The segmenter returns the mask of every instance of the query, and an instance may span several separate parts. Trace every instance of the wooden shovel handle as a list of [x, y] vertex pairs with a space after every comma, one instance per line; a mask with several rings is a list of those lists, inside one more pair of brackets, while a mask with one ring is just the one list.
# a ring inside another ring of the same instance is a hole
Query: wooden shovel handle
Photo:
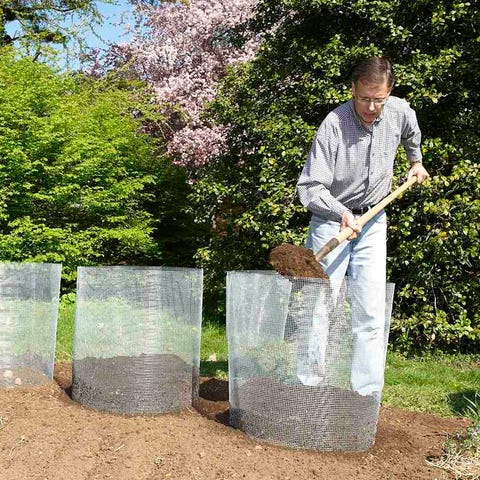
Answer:
[[[417, 176], [413, 176], [399, 187], [370, 209], [367, 212], [357, 219], [357, 221], [362, 227], [377, 214], [387, 205], [418, 181], [417, 180]], [[340, 231], [337, 236], [328, 241], [326, 245], [319, 250], [315, 255], [315, 259], [319, 261], [325, 257], [329, 253], [341, 243], [353, 234], [353, 228], [348, 227]]]

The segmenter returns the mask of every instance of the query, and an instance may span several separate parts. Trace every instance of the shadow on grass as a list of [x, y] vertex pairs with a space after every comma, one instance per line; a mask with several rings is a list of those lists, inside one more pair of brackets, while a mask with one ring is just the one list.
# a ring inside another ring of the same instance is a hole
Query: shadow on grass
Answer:
[[228, 378], [228, 361], [214, 361], [216, 362], [208, 361], [201, 361], [200, 366], [200, 375], [208, 377], [218, 377], [224, 379]]
[[476, 390], [466, 390], [464, 391], [448, 394], [446, 400], [451, 409], [454, 414], [464, 417], [467, 417], [477, 422], [480, 422], [480, 391]]

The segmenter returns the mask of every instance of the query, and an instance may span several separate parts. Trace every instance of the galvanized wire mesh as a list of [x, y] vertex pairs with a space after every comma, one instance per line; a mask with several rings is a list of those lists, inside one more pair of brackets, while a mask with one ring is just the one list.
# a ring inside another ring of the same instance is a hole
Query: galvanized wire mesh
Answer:
[[20, 263], [1, 263], [0, 268], [0, 387], [6, 388], [24, 385], [40, 385], [53, 379], [56, 333], [60, 287], [61, 264]]
[[72, 397], [81, 403], [98, 409], [124, 413], [159, 413], [175, 411], [192, 405], [198, 398], [203, 274], [202, 270], [183, 268], [117, 266], [113, 267], [78, 268], [76, 316], [75, 321]]
[[[374, 442], [380, 402], [393, 294], [394, 284], [363, 285], [345, 278], [342, 282], [317, 279], [301, 279], [282, 276], [274, 272], [243, 272], [227, 273], [227, 328], [229, 353], [230, 423], [253, 437], [289, 447], [323, 450], [337, 450], [360, 451], [369, 448]], [[373, 334], [368, 318], [380, 316], [378, 327]]]

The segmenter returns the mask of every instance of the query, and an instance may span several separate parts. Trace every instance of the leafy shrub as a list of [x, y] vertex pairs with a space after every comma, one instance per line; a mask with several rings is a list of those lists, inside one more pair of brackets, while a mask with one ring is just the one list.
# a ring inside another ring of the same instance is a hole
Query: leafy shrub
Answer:
[[144, 208], [152, 193], [152, 186], [161, 179], [162, 165], [154, 160], [155, 146], [149, 137], [139, 133], [140, 121], [131, 114], [140, 107], [133, 97], [134, 86], [119, 86], [106, 81], [96, 82], [69, 75], [60, 75], [45, 65], [26, 59], [16, 59], [13, 51], [1, 50], [0, 58], [0, 260], [64, 263], [63, 276], [68, 281], [75, 279], [77, 265], [113, 264], [148, 261], [159, 253], [152, 234], [155, 225], [153, 216]]
[[[315, 132], [327, 112], [350, 97], [349, 73], [352, 65], [365, 56], [384, 55], [392, 59], [398, 80], [393, 94], [406, 98], [417, 112], [423, 135], [424, 164], [433, 176], [429, 184], [412, 190], [390, 208], [389, 277], [398, 285], [393, 317], [393, 340], [401, 350], [432, 348], [472, 350], [478, 347], [480, 320], [473, 301], [479, 296], [479, 262], [478, 247], [480, 123], [478, 106], [480, 94], [472, 73], [480, 68], [480, 45], [474, 25], [478, 25], [480, 13], [473, 4], [429, 0], [415, 3], [406, 0], [373, 2], [338, 0], [263, 0], [251, 26], [267, 39], [253, 61], [230, 71], [209, 111], [213, 121], [229, 126], [228, 149], [200, 171], [191, 198], [191, 209], [201, 222], [213, 221], [213, 231], [207, 244], [197, 252], [197, 260], [205, 269], [205, 290], [212, 305], [221, 297], [225, 269], [268, 269], [267, 255], [270, 249], [283, 242], [303, 243], [309, 218], [295, 198], [295, 185]], [[402, 178], [408, 169], [405, 154], [399, 151], [395, 177]]]

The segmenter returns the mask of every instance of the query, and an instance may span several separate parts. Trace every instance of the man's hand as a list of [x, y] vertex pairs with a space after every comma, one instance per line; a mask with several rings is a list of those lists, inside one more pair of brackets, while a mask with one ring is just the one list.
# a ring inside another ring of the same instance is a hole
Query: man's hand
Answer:
[[356, 221], [354, 215], [349, 211], [347, 211], [342, 214], [342, 218], [341, 222], [340, 231], [344, 230], [345, 228], [349, 227], [353, 230], [353, 234], [351, 236], [346, 239], [349, 240], [353, 240], [357, 238], [362, 229], [361, 225], [359, 225]]
[[417, 183], [421, 184], [422, 183], [430, 176], [426, 169], [425, 169], [421, 163], [417, 162], [416, 163], [412, 163], [410, 169], [408, 173], [407, 180], [414, 176], [418, 177], [417, 178]]

